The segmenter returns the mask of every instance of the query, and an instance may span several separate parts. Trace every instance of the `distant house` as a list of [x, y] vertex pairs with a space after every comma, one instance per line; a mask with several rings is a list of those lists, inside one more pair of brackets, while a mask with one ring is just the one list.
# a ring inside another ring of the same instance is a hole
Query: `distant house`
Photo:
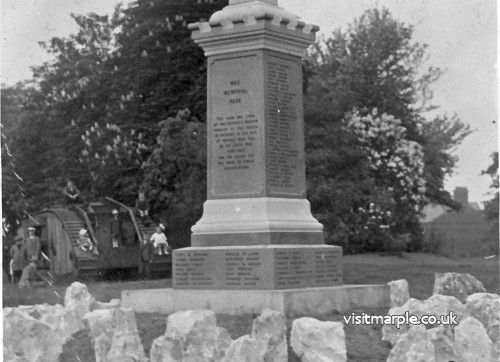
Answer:
[[457, 212], [445, 206], [437, 204], [429, 204], [423, 211], [423, 216], [420, 220], [424, 230], [424, 245], [426, 250], [434, 253], [452, 257], [483, 256], [487, 255], [498, 254], [499, 235], [498, 222], [494, 222], [486, 220], [485, 216], [478, 203], [468, 201], [468, 190], [464, 187], [457, 187], [454, 191], [454, 198], [463, 205], [463, 209]]

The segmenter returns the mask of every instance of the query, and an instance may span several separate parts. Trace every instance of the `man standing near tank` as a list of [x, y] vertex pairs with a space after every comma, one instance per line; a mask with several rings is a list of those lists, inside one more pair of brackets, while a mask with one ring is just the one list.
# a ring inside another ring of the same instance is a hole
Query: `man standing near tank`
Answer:
[[23, 238], [20, 236], [16, 236], [15, 240], [15, 244], [11, 247], [10, 252], [11, 259], [10, 264], [10, 268], [12, 272], [12, 283], [18, 283], [21, 277], [22, 272], [26, 265], [26, 257], [24, 251], [23, 242]]
[[40, 240], [37, 235], [36, 237], [35, 231], [36, 231], [35, 227], [31, 226], [28, 229], [28, 237], [25, 241], [24, 245], [27, 261], [37, 263], [40, 253]]

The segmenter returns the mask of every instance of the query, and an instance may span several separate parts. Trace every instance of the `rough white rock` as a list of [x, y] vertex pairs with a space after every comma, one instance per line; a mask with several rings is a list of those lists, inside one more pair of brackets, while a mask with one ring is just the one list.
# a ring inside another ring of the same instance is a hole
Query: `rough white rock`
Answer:
[[114, 333], [111, 347], [106, 357], [106, 362], [148, 362], [148, 359], [145, 355], [144, 349], [139, 337], [138, 333], [127, 331], [120, 331], [118, 330]]
[[434, 346], [435, 352], [435, 358], [436, 362], [442, 362], [457, 361], [457, 357], [454, 352], [453, 345], [453, 333], [451, 329], [440, 326], [427, 330], [428, 335]]
[[85, 326], [90, 330], [90, 334], [94, 344], [96, 362], [107, 362], [110, 358], [114, 361], [119, 361], [121, 357], [125, 361], [131, 358], [142, 358], [144, 355], [144, 350], [139, 337], [134, 311], [130, 308], [119, 308], [115, 309], [97, 309], [85, 315], [83, 321]]
[[476, 293], [486, 292], [486, 291], [482, 283], [470, 274], [450, 272], [451, 273], [435, 273], [435, 278], [433, 294], [438, 294], [454, 296], [463, 303], [465, 303], [467, 296]]
[[288, 362], [286, 329], [286, 319], [284, 315], [276, 311], [265, 309], [260, 316], [254, 319], [252, 327], [251, 338], [259, 341], [258, 343], [265, 346], [264, 361], [269, 362], [275, 361], [278, 362]]
[[[46, 323], [55, 329], [59, 329], [64, 328], [64, 319], [65, 311], [64, 307], [57, 303], [55, 306], [44, 305], [44, 307], [35, 309], [36, 313], [40, 314], [39, 320]], [[62, 331], [68, 338], [71, 336], [67, 335], [66, 331]]]
[[290, 343], [296, 355], [300, 358], [302, 362], [308, 362], [347, 361], [346, 353], [345, 336], [342, 323], [338, 322], [323, 322], [313, 318], [301, 318], [293, 321], [291, 335], [291, 339]]
[[399, 280], [395, 280], [388, 283], [390, 290], [390, 297], [391, 307], [397, 307], [401, 306], [408, 301], [409, 297], [409, 285], [406, 279], [401, 279]]
[[[21, 306], [4, 310], [4, 335], [10, 334], [5, 339], [4, 346], [7, 346], [6, 350], [9, 350], [8, 344], [12, 342], [12, 348], [17, 354], [21, 353], [19, 348], [23, 348], [24, 343], [31, 343], [32, 345], [26, 353], [31, 356], [29, 360], [48, 361], [57, 360], [59, 355], [62, 351], [62, 347], [75, 331], [74, 323], [72, 317], [68, 318], [65, 309], [59, 304], [53, 306], [46, 304], [41, 305]], [[24, 331], [30, 335], [25, 339], [20, 335], [16, 334], [19, 330]], [[14, 317], [16, 326], [14, 328], [8, 319], [10, 315]], [[39, 343], [45, 344], [42, 349], [37, 349]], [[33, 357], [37, 352], [41, 352], [39, 357]], [[19, 344], [16, 338], [22, 340]], [[45, 332], [39, 333], [41, 329]], [[11, 328], [15, 329], [14, 333]], [[38, 341], [41, 337], [42, 341]]]
[[115, 325], [115, 329], [113, 335], [110, 348], [106, 357], [106, 362], [141, 362], [149, 360], [145, 356], [144, 349], [140, 339], [133, 309], [129, 308], [119, 308], [112, 311]]
[[466, 304], [466, 313], [479, 320], [485, 327], [492, 342], [500, 342], [499, 332], [500, 324], [500, 297], [498, 294], [482, 293], [476, 293], [467, 297]]
[[387, 362], [431, 362], [436, 361], [435, 356], [435, 349], [430, 337], [425, 328], [421, 325], [417, 326], [412, 326], [409, 331], [399, 338], [390, 353]]
[[492, 361], [499, 361], [500, 359], [500, 342], [498, 341], [494, 341], [496, 342], [492, 342], [492, 349], [491, 351]]
[[285, 316], [276, 311], [266, 309], [253, 322], [251, 335], [246, 335], [232, 342], [226, 354], [226, 361], [254, 361], [277, 362], [284, 362], [288, 361], [286, 330], [286, 320]]
[[[439, 319], [442, 316], [447, 316], [451, 313], [457, 316], [458, 322], [462, 319], [466, 313], [465, 310], [466, 306], [453, 296], [449, 296], [436, 294], [423, 301], [411, 298], [402, 306], [389, 309], [388, 315], [405, 315], [406, 312], [419, 318], [424, 315], [431, 315], [435, 316]], [[410, 326], [406, 324], [399, 325], [399, 330], [395, 325], [385, 324], [382, 328], [382, 340], [387, 341], [394, 345], [400, 337], [408, 331]]]
[[459, 322], [466, 313], [466, 305], [462, 303], [456, 298], [452, 296], [449, 296], [437, 294], [431, 296], [423, 302], [422, 309], [423, 314], [429, 315], [433, 315], [438, 317], [442, 316], [446, 316], [450, 314], [451, 311], [456, 317], [457, 315]]
[[256, 340], [252, 338], [248, 335], [245, 335], [233, 341], [227, 351], [225, 357], [224, 362], [232, 362], [236, 361], [247, 362], [264, 362], [265, 345], [259, 345]]
[[[119, 305], [119, 300], [114, 300], [108, 303], [99, 303], [89, 294], [87, 288], [84, 284], [76, 282], [66, 289], [65, 307], [58, 304], [54, 306], [43, 304], [4, 309], [4, 345], [6, 353], [4, 357], [12, 360], [25, 358], [31, 361], [56, 361], [62, 351], [62, 347], [71, 337], [74, 333], [84, 328], [83, 317], [94, 308], [113, 308]], [[133, 321], [136, 331], [135, 320], [132, 312]], [[114, 309], [108, 309], [113, 313]], [[25, 339], [23, 333], [27, 335]]]
[[488, 362], [492, 360], [492, 343], [482, 323], [475, 318], [466, 316], [454, 330], [454, 336], [455, 338], [453, 346], [458, 361], [463, 361]]
[[[389, 316], [398, 315], [403, 315], [407, 312], [413, 315], [420, 315], [423, 308], [423, 302], [414, 298], [410, 298], [405, 304], [399, 307], [395, 307], [390, 309], [388, 313]], [[399, 326], [399, 330], [395, 325], [388, 324], [384, 324], [382, 328], [382, 340], [387, 341], [393, 346], [401, 336], [409, 330], [409, 326], [405, 324]]]
[[105, 362], [107, 354], [111, 348], [111, 343], [116, 327], [116, 321], [114, 315], [114, 310], [110, 309], [104, 309], [100, 310], [95, 310], [86, 314], [84, 318], [84, 324], [90, 331], [90, 333], [94, 346], [96, 362]]
[[138, 333], [137, 325], [136, 323], [135, 314], [132, 308], [119, 308], [112, 311], [116, 322], [116, 331], [124, 331], [129, 332]]
[[75, 332], [83, 328], [83, 318], [91, 309], [91, 308], [95, 303], [94, 297], [89, 293], [86, 285], [78, 282], [73, 282], [66, 290], [64, 305], [66, 313], [66, 317], [65, 319], [70, 328]]
[[189, 333], [194, 329], [211, 329], [216, 327], [216, 316], [214, 312], [210, 310], [188, 310], [174, 313], [168, 316], [167, 323], [166, 334], [172, 337], [177, 337], [184, 341]]
[[179, 339], [175, 338], [165, 335], [163, 335], [153, 341], [150, 351], [150, 362], [179, 362], [183, 361], [183, 342]]
[[46, 304], [37, 304], [39, 305], [21, 306], [11, 309], [28, 315], [42, 322], [46, 323], [53, 328], [58, 330], [58, 334], [62, 335], [69, 337], [68, 332], [65, 328], [66, 327], [64, 319], [65, 310], [59, 303], [54, 306]]
[[24, 357], [20, 356], [17, 356], [14, 352], [13, 347], [4, 345], [3, 348], [3, 360], [1, 361], [10, 362], [30, 362], [29, 360]]
[[217, 327], [215, 335], [215, 344], [214, 357], [215, 361], [223, 361], [225, 357], [227, 351], [233, 340], [232, 339], [229, 333], [226, 329], [221, 327]]
[[228, 332], [224, 328], [218, 327], [206, 329], [195, 328], [188, 334], [184, 344], [183, 362], [190, 361], [222, 361], [224, 358], [227, 350], [231, 344], [232, 340]]
[[7, 360], [14, 355], [19, 357], [18, 360], [26, 360], [34, 362], [50, 362], [58, 359], [59, 354], [62, 352], [62, 341], [58, 332], [48, 324], [33, 317], [21, 310], [12, 309], [8, 311], [4, 311], [4, 337], [3, 341], [4, 349], [4, 359]]
[[215, 312], [208, 310], [190, 310], [175, 313], [169, 316], [167, 320], [167, 326], [165, 335], [160, 337], [153, 342], [153, 350], [154, 358], [159, 361], [167, 361], [179, 359], [179, 347], [182, 353], [180, 357], [183, 362], [190, 361], [222, 361], [232, 341], [228, 332], [223, 328], [217, 327]]

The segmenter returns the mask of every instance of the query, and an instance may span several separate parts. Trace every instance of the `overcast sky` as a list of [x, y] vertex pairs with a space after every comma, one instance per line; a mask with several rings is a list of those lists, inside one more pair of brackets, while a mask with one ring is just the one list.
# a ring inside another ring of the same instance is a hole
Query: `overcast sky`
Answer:
[[[299, 15], [304, 21], [319, 25], [322, 33], [328, 34], [337, 27], [344, 26], [362, 13], [364, 9], [376, 5], [387, 7], [395, 17], [409, 24], [415, 25], [414, 40], [428, 44], [429, 65], [437, 66], [447, 71], [434, 86], [435, 95], [434, 102], [441, 106], [442, 111], [450, 114], [457, 113], [460, 118], [470, 124], [476, 131], [464, 141], [456, 152], [460, 159], [456, 173], [447, 182], [447, 187], [451, 192], [456, 185], [469, 187], [470, 200], [477, 201], [488, 199], [489, 177], [479, 175], [489, 164], [488, 156], [497, 149], [498, 136], [497, 119], [497, 81], [496, 68], [497, 46], [497, 4], [495, 0], [318, 0], [311, 1], [299, 0], [278, 0], [281, 6]], [[100, 14], [111, 13], [119, 1], [113, 0], [1, 0], [2, 41], [1, 46], [1, 82], [11, 84], [31, 76], [30, 67], [49, 59], [37, 43], [55, 36], [64, 36], [76, 31], [76, 26], [70, 17], [70, 13], [80, 13], [95, 12]]]

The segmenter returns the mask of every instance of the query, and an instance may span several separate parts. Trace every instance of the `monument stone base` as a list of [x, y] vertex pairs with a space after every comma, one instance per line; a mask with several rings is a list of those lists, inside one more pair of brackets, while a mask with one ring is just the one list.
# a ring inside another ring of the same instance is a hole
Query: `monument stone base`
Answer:
[[121, 300], [122, 306], [133, 308], [135, 312], [171, 314], [180, 311], [198, 309], [209, 309], [219, 314], [237, 315], [248, 314], [259, 314], [265, 309], [272, 309], [288, 316], [317, 316], [327, 314], [335, 311], [342, 312], [364, 309], [390, 308], [390, 294], [388, 285], [343, 285], [330, 287], [275, 290], [186, 290], [172, 289], [122, 290]]
[[[237, 245], [301, 244], [324, 244], [323, 226], [312, 216], [309, 201], [303, 199], [268, 197], [255, 197], [253, 198], [242, 198], [207, 200], [204, 204], [203, 217], [192, 227], [191, 246], [196, 247], [200, 246]], [[235, 180], [234, 184], [241, 184]]]
[[206, 247], [191, 247], [175, 250], [173, 257], [173, 289], [207, 289], [211, 290], [222, 289], [248, 290], [287, 289], [334, 286], [342, 284], [342, 247], [321, 244], [313, 245], [300, 245], [287, 244], [283, 245], [218, 246]]

